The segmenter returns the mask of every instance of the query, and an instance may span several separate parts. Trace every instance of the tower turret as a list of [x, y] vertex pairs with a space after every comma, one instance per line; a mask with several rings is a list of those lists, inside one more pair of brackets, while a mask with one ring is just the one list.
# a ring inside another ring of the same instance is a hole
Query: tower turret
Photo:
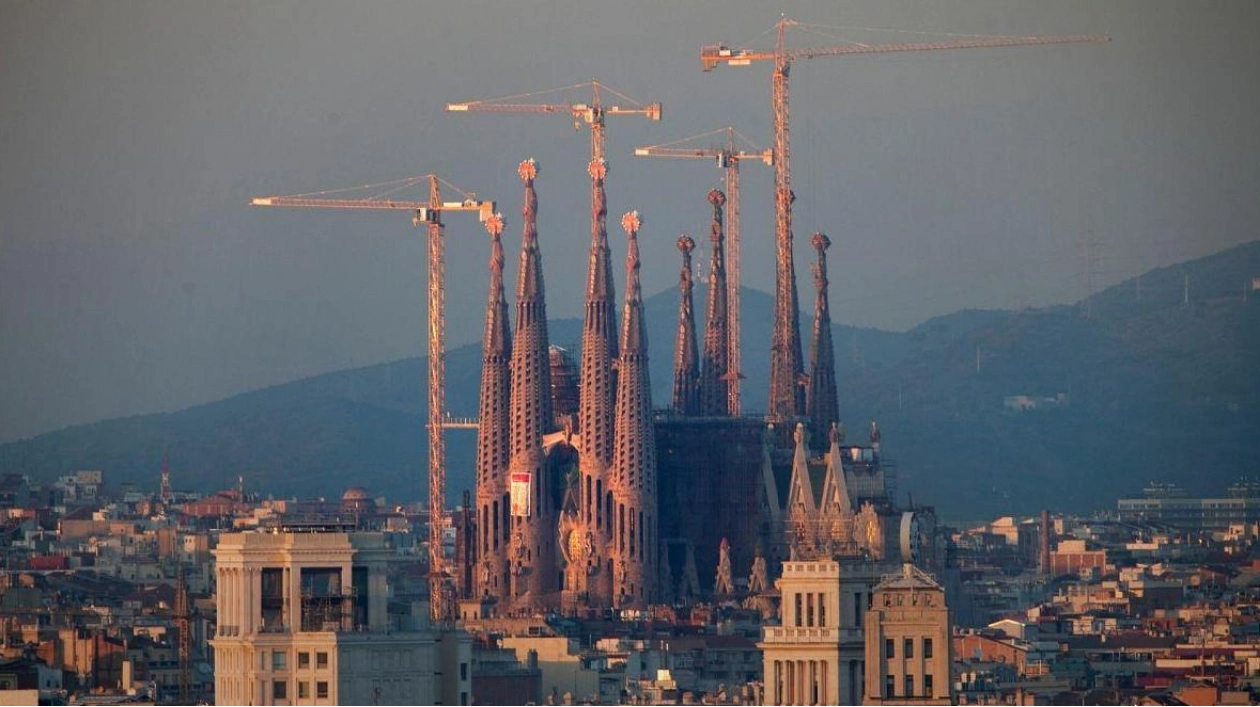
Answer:
[[820, 519], [819, 541], [828, 556], [848, 550], [851, 544], [854, 511], [842, 462], [843, 456], [840, 447], [842, 435], [837, 425], [833, 423], [828, 432], [829, 444], [826, 460], [827, 464], [818, 511]]
[[729, 372], [730, 350], [724, 244], [724, 228], [723, 217], [726, 198], [722, 191], [715, 189], [708, 192], [708, 200], [713, 207], [713, 217], [710, 229], [712, 252], [708, 283], [708, 292], [701, 375], [701, 402], [702, 414], [712, 416], [724, 416], [729, 414], [728, 376]]
[[[767, 413], [771, 421], [786, 421], [804, 413], [804, 397], [801, 385], [803, 373], [799, 324], [799, 307], [797, 295], [790, 221], [781, 218], [776, 243], [776, 289], [770, 365], [770, 384]], [[790, 204], [796, 197], [790, 190], [779, 190], [775, 198], [787, 201], [787, 206], [780, 205], [780, 213], [790, 213]]]
[[680, 296], [677, 334], [674, 363], [674, 375], [671, 408], [675, 414], [688, 416], [700, 413], [700, 374], [696, 343], [693, 308], [693, 284], [691, 255], [696, 243], [684, 233], [676, 242], [682, 257], [679, 285]]
[[508, 588], [508, 547], [510, 539], [508, 468], [510, 450], [509, 431], [511, 336], [507, 304], [503, 288], [504, 252], [500, 237], [503, 227], [503, 219], [496, 214], [485, 221], [491, 237], [490, 281], [486, 308], [480, 395], [476, 466], [476, 551], [480, 558], [479, 569], [474, 573], [475, 597], [502, 597]]
[[619, 607], [641, 607], [655, 601], [657, 579], [656, 452], [649, 379], [647, 334], [644, 320], [639, 274], [640, 264], [637, 238], [640, 220], [637, 212], [630, 212], [621, 220], [628, 237], [626, 294], [623, 315], [616, 401], [615, 448], [613, 482], [615, 513], [614, 553], [616, 560], [614, 575], [614, 604]]
[[510, 451], [509, 472], [512, 530], [510, 550], [511, 601], [521, 607], [539, 607], [556, 588], [554, 510], [542, 439], [552, 423], [547, 322], [541, 257], [536, 228], [537, 199], [534, 185], [537, 169], [533, 159], [521, 163], [518, 172], [524, 184], [523, 229], [516, 302], [516, 328], [511, 357]]
[[813, 556], [817, 534], [816, 529], [818, 518], [817, 508], [808, 465], [807, 431], [803, 423], [797, 422], [794, 432], [794, 448], [786, 511], [786, 523], [787, 539], [790, 546], [791, 557], [798, 559], [805, 559]]
[[814, 234], [811, 242], [817, 253], [817, 260], [813, 270], [816, 295], [815, 310], [811, 343], [811, 361], [807, 399], [807, 413], [810, 418], [811, 439], [820, 447], [827, 442], [832, 425], [838, 421], [839, 414], [828, 291], [829, 284], [826, 261], [826, 251], [831, 243], [826, 235], [820, 232]]
[[604, 189], [606, 165], [602, 159], [595, 159], [587, 166], [592, 182], [592, 225], [580, 362], [580, 398], [578, 416], [581, 519], [586, 529], [593, 529], [591, 557], [601, 569], [589, 580], [588, 601], [591, 607], [605, 607], [611, 604], [613, 589], [607, 549], [612, 533], [612, 493], [609, 484], [613, 453], [614, 415], [616, 380], [613, 364], [618, 355], [614, 286], [606, 227], [606, 199]]

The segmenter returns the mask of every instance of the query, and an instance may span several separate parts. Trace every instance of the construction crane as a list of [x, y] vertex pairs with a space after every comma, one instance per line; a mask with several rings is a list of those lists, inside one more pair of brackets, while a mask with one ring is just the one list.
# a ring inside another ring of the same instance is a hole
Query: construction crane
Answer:
[[[404, 210], [413, 212], [413, 226], [426, 225], [428, 230], [428, 382], [429, 487], [430, 597], [432, 619], [441, 622], [453, 617], [453, 597], [443, 549], [442, 535], [445, 524], [445, 428], [450, 417], [445, 411], [445, 237], [441, 215], [445, 212], [475, 212], [488, 229], [502, 228], [502, 217], [495, 212], [495, 202], [476, 199], [475, 193], [462, 191], [434, 173], [375, 185], [287, 196], [256, 197], [251, 202], [253, 206], [377, 210]], [[393, 195], [425, 181], [428, 185], [428, 201], [394, 200]], [[443, 202], [440, 190], [442, 184], [460, 193], [462, 200]], [[341, 198], [348, 192], [369, 192], [375, 192], [364, 198]]]
[[[740, 379], [743, 378], [741, 365], [740, 238], [739, 164], [746, 159], [756, 159], [767, 165], [773, 164], [773, 153], [771, 149], [758, 150], [750, 141], [731, 126], [658, 145], [635, 147], [635, 156], [689, 159], [714, 159], [718, 168], [725, 170], [725, 217], [727, 245], [727, 300], [729, 371], [727, 375], [730, 414], [739, 415], [741, 411]], [[725, 144], [716, 146], [689, 146], [722, 134], [726, 136]], [[749, 145], [751, 150], [737, 149], [736, 135]]]
[[[569, 86], [492, 99], [446, 104], [447, 112], [478, 112], [544, 114], [559, 114], [571, 117], [576, 131], [585, 123], [590, 129], [590, 160], [587, 171], [591, 181], [592, 220], [591, 225], [593, 241], [598, 240], [602, 234], [606, 234], [606, 213], [604, 182], [607, 172], [607, 161], [605, 157], [605, 121], [608, 116], [642, 115], [652, 121], [660, 121], [662, 112], [661, 103], [644, 104], [597, 81], [590, 81]], [[526, 102], [521, 101], [551, 94], [567, 94], [576, 90], [590, 88], [590, 102], [568, 103]], [[602, 95], [606, 91], [629, 105], [605, 105]]]
[[178, 566], [174, 610], [174, 618], [178, 632], [179, 704], [185, 705], [193, 704], [191, 680], [192, 656], [191, 616], [184, 562], [180, 561]]
[[776, 222], [776, 292], [775, 321], [790, 322], [790, 327], [775, 327], [771, 363], [771, 387], [768, 413], [772, 418], [791, 419], [802, 411], [800, 381], [803, 373], [792, 262], [792, 200], [789, 137], [789, 75], [792, 64], [799, 59], [863, 54], [1107, 42], [1111, 38], [1104, 35], [1087, 35], [1027, 37], [995, 36], [964, 36], [945, 41], [878, 44], [851, 42], [830, 46], [794, 48], [785, 45], [785, 34], [788, 27], [800, 27], [808, 30], [865, 29], [870, 28], [839, 28], [801, 23], [783, 16], [776, 24], [775, 48], [765, 50], [732, 48], [724, 44], [705, 45], [701, 50], [701, 66], [706, 72], [721, 64], [745, 66], [758, 62], [772, 62], [772, 103], [774, 126], [774, 143], [773, 150]]
[[[499, 98], [447, 104], [446, 111], [453, 112], [532, 113], [537, 114], [567, 114], [573, 118], [575, 130], [580, 128], [584, 121], [591, 129], [591, 161], [605, 160], [605, 120], [607, 116], [632, 115], [642, 115], [653, 121], [661, 120], [661, 103], [644, 104], [597, 81], [592, 81], [562, 87]], [[565, 93], [587, 87], [592, 91], [590, 101], [581, 103], [523, 103], [519, 100], [555, 93]], [[602, 101], [602, 91], [611, 93], [632, 105], [626, 106], [612, 105], [607, 107]]]

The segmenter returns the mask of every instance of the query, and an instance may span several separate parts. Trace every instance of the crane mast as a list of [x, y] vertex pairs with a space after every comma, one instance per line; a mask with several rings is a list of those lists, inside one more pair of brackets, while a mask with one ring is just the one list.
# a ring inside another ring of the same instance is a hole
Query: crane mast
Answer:
[[181, 559], [178, 565], [174, 611], [175, 622], [179, 634], [178, 643], [178, 663], [179, 673], [178, 692], [180, 704], [192, 704], [191, 670], [192, 666], [192, 650], [191, 617], [187, 583], [184, 564]]
[[[718, 167], [724, 169], [725, 203], [725, 221], [727, 253], [727, 306], [729, 371], [727, 375], [728, 387], [728, 408], [731, 415], [739, 415], [742, 407], [740, 381], [743, 377], [741, 360], [740, 245], [740, 163], [747, 159], [756, 159], [767, 165], [773, 164], [773, 151], [769, 149], [757, 151], [738, 150], [735, 141], [736, 131], [731, 125], [725, 128], [659, 145], [635, 147], [635, 155], [645, 157], [662, 157], [688, 159], [714, 159]], [[725, 133], [726, 143], [719, 147], [686, 147], [681, 144], [720, 134]]]
[[[584, 122], [590, 129], [590, 160], [587, 171], [591, 181], [592, 221], [591, 226], [593, 234], [606, 232], [606, 209], [604, 203], [604, 181], [607, 171], [605, 144], [606, 120], [607, 116], [638, 115], [660, 122], [662, 111], [660, 102], [644, 104], [597, 81], [592, 81], [564, 87], [499, 98], [447, 104], [447, 112], [478, 112], [544, 114], [568, 114], [573, 118], [575, 130]], [[586, 88], [590, 90], [590, 102], [570, 103], [518, 103], [522, 99], [548, 94], [563, 93]], [[626, 106], [604, 104], [602, 95], [605, 90], [630, 104]]]
[[[253, 206], [369, 210], [408, 210], [413, 212], [413, 226], [427, 225], [428, 238], [427, 332], [428, 336], [428, 457], [430, 596], [431, 617], [436, 621], [446, 621], [454, 616], [454, 597], [443, 547], [443, 531], [446, 521], [445, 498], [445, 427], [467, 426], [454, 423], [445, 410], [445, 236], [441, 213], [448, 211], [475, 211], [488, 228], [501, 227], [501, 217], [494, 212], [494, 202], [477, 200], [472, 192], [464, 192], [462, 201], [442, 202], [440, 184], [444, 182], [436, 173], [379, 185], [301, 195], [258, 197], [251, 200]], [[400, 190], [427, 181], [428, 197], [426, 201], [398, 200], [386, 197]], [[353, 199], [329, 197], [333, 193], [383, 187], [391, 187], [384, 195]]]
[[744, 377], [742, 372], [741, 305], [740, 296], [741, 274], [739, 182], [739, 159], [729, 152], [724, 178], [726, 195], [725, 214], [727, 241], [727, 254], [728, 358], [730, 369], [727, 375], [728, 387], [728, 411], [733, 416], [741, 415], [742, 409], [741, 381]]
[[436, 176], [430, 176], [428, 235], [428, 343], [428, 412], [429, 456], [428, 473], [430, 508], [429, 526], [430, 572], [429, 582], [430, 590], [431, 616], [436, 621], [443, 621], [449, 618], [453, 597], [448, 588], [443, 537], [445, 525], [445, 435], [442, 423], [445, 410], [445, 289], [444, 229], [440, 213], [441, 195]]
[[722, 44], [703, 46], [701, 50], [702, 69], [707, 72], [719, 64], [746, 66], [759, 61], [773, 61], [771, 88], [774, 131], [776, 274], [775, 325], [771, 356], [771, 384], [768, 411], [770, 419], [783, 420], [799, 416], [803, 411], [803, 374], [799, 327], [799, 306], [797, 301], [792, 250], [792, 204], [795, 198], [791, 188], [789, 108], [789, 80], [792, 64], [796, 59], [858, 54], [1107, 42], [1110, 38], [1103, 35], [1085, 35], [1037, 37], [976, 36], [952, 41], [885, 44], [850, 43], [832, 46], [805, 48], [788, 48], [785, 42], [786, 28], [801, 24], [783, 16], [776, 24], [776, 42], [773, 50], [734, 49]]

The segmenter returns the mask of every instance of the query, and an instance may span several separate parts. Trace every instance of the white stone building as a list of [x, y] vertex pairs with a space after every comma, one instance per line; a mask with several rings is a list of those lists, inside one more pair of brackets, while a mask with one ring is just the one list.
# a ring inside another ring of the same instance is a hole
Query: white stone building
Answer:
[[948, 705], [952, 703], [952, 623], [943, 587], [930, 576], [906, 562], [899, 574], [889, 576], [874, 589], [872, 606], [865, 616], [866, 683], [863, 705]]
[[213, 553], [216, 559], [218, 626], [212, 645], [215, 652], [215, 695], [218, 704], [257, 705], [404, 704], [471, 705], [471, 643], [466, 632], [437, 629], [429, 624], [426, 605], [406, 616], [389, 616], [388, 607], [387, 563], [394, 553], [383, 534], [363, 532], [247, 532], [222, 535]]
[[873, 601], [874, 587], [898, 565], [855, 558], [784, 561], [781, 578], [775, 583], [781, 594], [780, 625], [764, 627], [762, 641], [757, 645], [763, 650], [764, 705], [785, 705], [862, 704], [865, 665], [864, 618]]

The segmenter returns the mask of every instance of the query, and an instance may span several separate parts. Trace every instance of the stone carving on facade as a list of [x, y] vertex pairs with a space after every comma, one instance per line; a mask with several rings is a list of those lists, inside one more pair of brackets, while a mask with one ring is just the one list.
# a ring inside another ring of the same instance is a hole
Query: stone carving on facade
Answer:
[[862, 506], [855, 519], [854, 532], [855, 538], [860, 548], [876, 559], [884, 558], [883, 527], [882, 520], [871, 503], [866, 501]]

